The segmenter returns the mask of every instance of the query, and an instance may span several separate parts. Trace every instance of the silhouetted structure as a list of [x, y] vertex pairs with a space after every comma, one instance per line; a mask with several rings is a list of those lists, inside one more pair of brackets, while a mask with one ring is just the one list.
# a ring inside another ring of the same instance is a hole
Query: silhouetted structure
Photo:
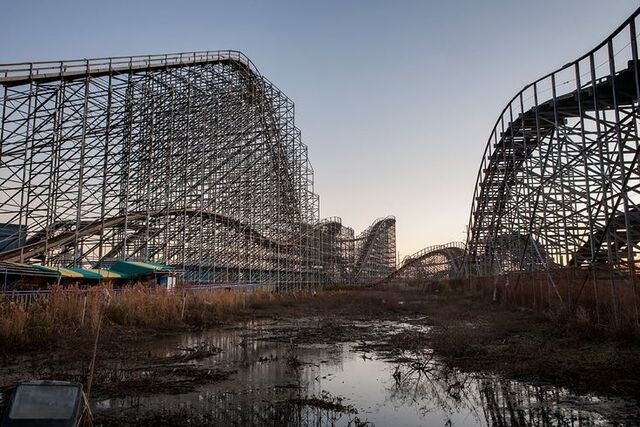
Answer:
[[580, 267], [605, 264], [620, 272], [635, 272], [640, 234], [640, 176], [637, 120], [640, 92], [636, 21], [640, 10], [636, 12], [609, 37], [586, 54], [528, 85], [515, 95], [499, 116], [488, 140], [481, 164], [474, 193], [467, 237], [467, 249], [472, 273], [482, 275], [514, 271], [547, 270], [563, 266]]

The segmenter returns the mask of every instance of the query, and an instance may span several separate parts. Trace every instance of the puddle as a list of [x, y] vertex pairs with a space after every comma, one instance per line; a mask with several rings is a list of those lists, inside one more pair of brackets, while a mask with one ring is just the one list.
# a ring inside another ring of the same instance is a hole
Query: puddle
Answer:
[[[388, 356], [363, 345], [364, 340], [338, 343], [296, 343], [295, 331], [310, 327], [307, 321], [296, 324], [278, 322], [249, 324], [245, 327], [199, 334], [188, 334], [141, 345], [138, 350], [149, 355], [149, 359], [166, 358], [180, 362], [168, 374], [179, 377], [185, 365], [197, 368], [202, 376], [212, 372], [224, 372], [214, 382], [205, 380], [188, 391], [170, 390], [111, 398], [93, 398], [91, 404], [98, 421], [103, 420], [106, 424], [147, 419], [155, 413], [169, 418], [173, 414], [186, 423], [204, 422], [219, 425], [392, 425], [396, 426], [441, 425], [471, 426], [482, 425], [606, 425], [613, 423], [627, 424], [637, 422], [637, 405], [621, 399], [575, 395], [564, 389], [507, 380], [481, 374], [466, 374], [439, 364], [428, 349]], [[426, 333], [429, 329], [409, 323], [373, 322], [364, 325], [388, 336], [402, 332]], [[127, 375], [148, 376], [157, 380], [157, 374], [143, 366]], [[201, 357], [189, 358], [196, 348], [213, 350]]]

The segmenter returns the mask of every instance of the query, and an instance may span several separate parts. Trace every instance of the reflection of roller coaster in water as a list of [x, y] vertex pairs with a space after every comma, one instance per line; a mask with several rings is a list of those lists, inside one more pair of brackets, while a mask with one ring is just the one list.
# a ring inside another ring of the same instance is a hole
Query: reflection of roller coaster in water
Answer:
[[208, 282], [229, 281], [278, 282], [298, 285], [327, 282], [366, 281], [383, 277], [395, 268], [395, 218], [378, 221], [357, 238], [338, 218], [319, 221], [319, 197], [313, 192], [313, 171], [294, 122], [293, 103], [258, 71], [248, 58], [238, 52], [226, 51], [6, 65], [0, 66], [0, 83], [3, 87], [0, 136], [2, 163], [0, 178], [0, 261], [79, 267], [104, 267], [119, 259], [161, 262], [182, 271], [185, 279]]
[[389, 390], [391, 402], [406, 403], [413, 406], [424, 416], [434, 413], [441, 413], [444, 417], [441, 425], [455, 425], [452, 421], [458, 419], [473, 420], [473, 424], [491, 426], [561, 426], [566, 425], [587, 426], [603, 424], [611, 421], [601, 414], [608, 414], [621, 419], [612, 422], [623, 424], [630, 421], [624, 411], [616, 412], [606, 403], [597, 404], [598, 397], [573, 395], [569, 390], [543, 385], [531, 384], [484, 374], [467, 373], [438, 362], [428, 362], [418, 370], [412, 367], [416, 361], [402, 363], [396, 367], [396, 383]]

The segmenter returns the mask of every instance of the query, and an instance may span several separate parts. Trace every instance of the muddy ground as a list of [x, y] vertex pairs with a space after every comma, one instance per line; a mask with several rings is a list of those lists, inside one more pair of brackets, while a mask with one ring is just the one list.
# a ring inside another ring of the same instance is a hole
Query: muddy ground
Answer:
[[[417, 286], [392, 289], [344, 289], [318, 293], [313, 297], [253, 307], [211, 322], [207, 329], [238, 330], [252, 320], [275, 326], [259, 336], [247, 329], [237, 347], [247, 346], [257, 339], [279, 342], [291, 347], [350, 342], [363, 358], [383, 357], [419, 371], [435, 356], [443, 366], [463, 372], [488, 372], [506, 378], [567, 388], [577, 393], [590, 393], [607, 396], [621, 396], [635, 402], [640, 401], [640, 341], [632, 337], [613, 337], [577, 324], [552, 322], [543, 314], [501, 306], [473, 297], [443, 292], [426, 292]], [[230, 364], [212, 367], [193, 363], [213, 356], [225, 350], [210, 343], [202, 342], [164, 354], [151, 351], [154, 342], [186, 331], [184, 326], [147, 330], [104, 324], [99, 342], [96, 365], [90, 397], [94, 400], [152, 395], [176, 395], [192, 392], [202, 386], [231, 380], [242, 366]], [[86, 384], [93, 344], [89, 339], [69, 337], [62, 341], [3, 355], [0, 371], [0, 390], [7, 392], [18, 379], [58, 379], [79, 381]], [[96, 423], [102, 425], [171, 425], [178, 420], [189, 420], [190, 425], [210, 423], [204, 416], [159, 410], [136, 419], [111, 411], [96, 415]], [[288, 406], [307, 406], [340, 413], [356, 413], [339, 395], [286, 398]], [[306, 363], [293, 351], [261, 358], [279, 357], [291, 367]], [[411, 328], [385, 328], [386, 322], [402, 322]], [[407, 354], [420, 354], [428, 349], [426, 359], [407, 358]], [[349, 425], [366, 425], [355, 415], [351, 415]], [[270, 416], [283, 416], [279, 408], [274, 408]], [[296, 385], [284, 383], [273, 386], [285, 389]], [[398, 370], [393, 376], [400, 382], [402, 373]]]

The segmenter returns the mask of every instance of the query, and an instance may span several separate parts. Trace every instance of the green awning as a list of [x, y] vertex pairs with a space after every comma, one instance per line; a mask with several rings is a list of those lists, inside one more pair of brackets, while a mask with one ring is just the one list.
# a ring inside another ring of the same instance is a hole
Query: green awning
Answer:
[[104, 269], [86, 269], [89, 271], [94, 273], [98, 275], [103, 279], [117, 279], [126, 278], [129, 276], [125, 276], [121, 273], [112, 270]]
[[167, 265], [156, 262], [150, 261], [145, 261], [144, 264], [146, 264], [157, 267], [163, 271], [169, 272], [173, 271], [173, 268]]
[[72, 268], [67, 268], [68, 270], [81, 274], [83, 278], [88, 279], [100, 280], [102, 277], [101, 275], [95, 272], [88, 269], [74, 267]]
[[32, 265], [33, 268], [46, 272], [56, 273], [60, 276], [66, 278], [74, 278], [81, 279], [86, 278], [83, 273], [75, 271], [73, 269], [61, 267], [52, 267], [40, 265]]
[[118, 261], [109, 269], [87, 269], [76, 267], [58, 267], [38, 265], [20, 265], [23, 270], [31, 270], [35, 273], [40, 272], [49, 275], [57, 276], [65, 278], [98, 280], [105, 279], [129, 279], [154, 274], [166, 274], [172, 272], [172, 268], [166, 265], [154, 262]]
[[170, 267], [165, 265], [153, 262], [120, 261], [118, 261], [111, 266], [110, 271], [116, 272], [126, 278], [132, 278], [158, 273], [168, 273], [172, 271]]

